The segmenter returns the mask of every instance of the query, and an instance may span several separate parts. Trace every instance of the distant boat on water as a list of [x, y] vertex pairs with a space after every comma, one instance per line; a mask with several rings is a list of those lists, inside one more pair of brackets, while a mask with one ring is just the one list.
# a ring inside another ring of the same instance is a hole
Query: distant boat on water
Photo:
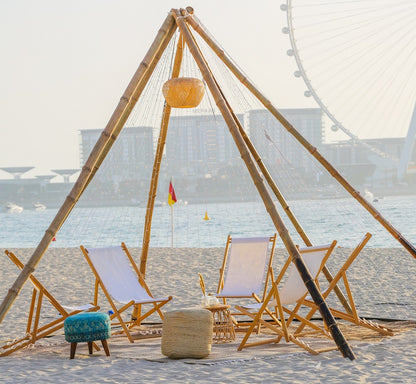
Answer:
[[375, 196], [372, 192], [367, 189], [365, 189], [364, 192], [364, 196], [367, 200], [375, 202], [378, 202], [378, 198], [376, 197]]
[[7, 202], [5, 206], [6, 210], [6, 212], [11, 213], [21, 213], [23, 211], [23, 207], [20, 206], [12, 202]]
[[34, 209], [37, 211], [42, 211], [46, 209], [46, 206], [43, 204], [39, 202], [35, 202], [33, 205]]

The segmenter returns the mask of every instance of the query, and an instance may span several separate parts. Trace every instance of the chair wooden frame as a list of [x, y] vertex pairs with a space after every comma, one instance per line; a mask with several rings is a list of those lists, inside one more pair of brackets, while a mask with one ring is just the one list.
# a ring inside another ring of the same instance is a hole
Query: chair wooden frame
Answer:
[[[328, 288], [321, 293], [325, 300], [338, 284], [338, 283], [342, 277], [347, 295], [349, 304], [352, 313], [347, 313], [343, 311], [330, 307], [330, 310], [335, 317], [346, 321], [378, 332], [384, 335], [391, 336], [394, 334], [392, 329], [379, 324], [373, 321], [370, 321], [360, 317], [357, 312], [352, 292], [347, 277], [346, 272], [356, 258], [371, 238], [371, 234], [367, 233], [350, 255], [329, 284]], [[311, 319], [318, 309], [315, 304], [310, 298], [306, 298], [304, 304], [311, 308], [310, 312], [304, 317], [307, 319]], [[301, 332], [303, 328], [303, 324], [300, 324], [296, 332]]]
[[[329, 338], [330, 336], [326, 329], [318, 326], [310, 321], [310, 319], [301, 316], [297, 313], [304, 303], [305, 299], [309, 292], [305, 286], [297, 300], [293, 302], [294, 308], [290, 309], [282, 304], [284, 299], [279, 292], [279, 286], [288, 269], [292, 262], [291, 258], [288, 258], [277, 278], [272, 284], [272, 286], [264, 301], [256, 312], [251, 312], [249, 307], [235, 306], [241, 313], [251, 318], [252, 321], [238, 348], [239, 351], [247, 347], [257, 346], [272, 343], [279, 343], [282, 338], [287, 342], [292, 342], [313, 354], [318, 354], [324, 351], [336, 349], [336, 346], [319, 350], [315, 350], [300, 338], [317, 332]], [[319, 267], [313, 277], [317, 285], [318, 283], [318, 277], [338, 242], [334, 241], [330, 245], [310, 247], [299, 249], [300, 254], [304, 259], [305, 265], [308, 265], [307, 254], [313, 252], [324, 252]], [[273, 332], [278, 336], [259, 341], [248, 343], [248, 340], [255, 327], [261, 324]], [[299, 331], [289, 332], [289, 326], [293, 319], [300, 321], [303, 327], [307, 326], [312, 329], [312, 332], [303, 332]], [[270, 322], [263, 319], [265, 313], [273, 320]], [[290, 274], [298, 273], [294, 265], [289, 273]], [[274, 307], [274, 311], [269, 308], [270, 305]], [[288, 319], [285, 319], [285, 314], [289, 315]]]
[[[151, 292], [124, 242], [121, 244], [121, 248], [124, 252], [134, 271], [136, 273], [138, 282], [146, 292], [149, 298], [145, 300], [141, 300], [139, 303], [134, 300], [130, 301], [118, 308], [115, 303], [108, 288], [104, 284], [86, 248], [82, 246], [80, 247], [91, 269], [95, 276], [95, 281], [94, 304], [98, 305], [98, 292], [100, 287], [107, 299], [114, 313], [109, 317], [112, 320], [117, 317], [118, 323], [121, 326], [129, 341], [132, 343], [134, 342], [130, 331], [134, 326], [138, 326], [143, 320], [155, 312], [158, 313], [163, 322], [163, 315], [160, 309], [163, 306], [171, 300], [172, 296], [167, 297], [162, 299], [154, 298]], [[140, 316], [134, 320], [128, 321], [123, 320], [121, 314], [130, 307], [133, 307], [137, 308], [136, 313], [140, 313]], [[154, 307], [141, 315], [141, 308], [142, 304], [152, 304]]]
[[[0, 348], [0, 356], [7, 356], [14, 352], [31, 344], [35, 344], [40, 339], [48, 336], [62, 328], [63, 328], [65, 319], [70, 316], [85, 311], [97, 311], [100, 307], [94, 304], [71, 308], [62, 306], [54, 297], [39, 281], [32, 273], [29, 278], [33, 286], [32, 296], [30, 304], [25, 336], [5, 345]], [[43, 299], [45, 296], [50, 303], [59, 313], [60, 317], [55, 320], [44, 325], [40, 326], [40, 318]], [[22, 270], [24, 265], [15, 254], [5, 249], [6, 254], [17, 267]], [[100, 349], [94, 342], [94, 348]]]

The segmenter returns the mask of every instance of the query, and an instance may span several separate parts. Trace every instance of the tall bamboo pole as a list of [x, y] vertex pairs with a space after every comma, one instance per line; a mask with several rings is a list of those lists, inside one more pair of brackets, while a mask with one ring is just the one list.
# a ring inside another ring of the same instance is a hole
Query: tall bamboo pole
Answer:
[[214, 98], [217, 106], [221, 112], [238, 148], [241, 156], [248, 170], [270, 216], [284, 244], [290, 255], [315, 303], [318, 307], [326, 324], [343, 356], [353, 360], [355, 357], [350, 347], [338, 327], [334, 318], [331, 313], [315, 283], [304, 263], [297, 248], [293, 242], [279, 214], [258, 170], [255, 165], [240, 133], [237, 125], [230, 111], [224, 98], [218, 88], [197, 46], [185, 21], [187, 14], [185, 10], [181, 10], [182, 14], [177, 10], [173, 9], [172, 12], [179, 28], [184, 37], [186, 43], [200, 70], [204, 79]]
[[[154, 56], [154, 59], [148, 64], [147, 69], [143, 77], [139, 83], [135, 91], [131, 97], [132, 102], [126, 108], [127, 118], [130, 113], [139, 99], [143, 90], [154, 70], [162, 55], [173, 35], [176, 30], [176, 23], [173, 23], [166, 36], [162, 41], [158, 50]], [[115, 141], [116, 140], [112, 140], [107, 142], [106, 146], [102, 152], [95, 165], [91, 173], [91, 175], [88, 181], [85, 185], [83, 191], [88, 187], [89, 183], [93, 178], [104, 160], [108, 152]], [[115, 131], [118, 132], [123, 128], [126, 119], [120, 120], [115, 128]]]
[[143, 66], [145, 73], [139, 81], [135, 90], [130, 98], [131, 102], [127, 104], [122, 116], [118, 121], [113, 130], [113, 133], [110, 137], [92, 169], [91, 173], [89, 175], [88, 179], [79, 195], [79, 196], [75, 204], [86, 189], [100, 167], [118, 136], [131, 112], [139, 99], [148, 81], [161, 57], [165, 49], [172, 37], [176, 29], [176, 23], [173, 23], [168, 32], [161, 42], [160, 46], [151, 61]]
[[[250, 152], [266, 180], [269, 186], [275, 195], [287, 216], [304, 242], [306, 246], [312, 246], [312, 243], [305, 232], [279, 189], [257, 151], [233, 111], [234, 119], [238, 126], [240, 133], [244, 140]], [[343, 293], [337, 285], [334, 286], [334, 291], [343, 306], [348, 313], [352, 313], [352, 311], [348, 301], [345, 297]], [[325, 265], [322, 271], [330, 284], [334, 278], [326, 265]]]
[[[205, 31], [201, 24], [193, 18], [192, 14], [189, 14], [187, 21], [212, 49], [217, 55], [239, 80], [244, 85], [251, 91], [254, 95], [276, 118], [285, 128], [288, 132], [296, 138], [298, 142], [308, 150], [321, 164], [344, 188], [354, 198], [408, 251], [412, 256], [416, 258], [416, 248], [390, 223], [386, 220], [376, 208], [360, 195], [360, 192], [353, 188], [343, 176], [319, 153], [317, 149], [306, 140], [285, 118], [242, 72], [227, 55]], [[192, 13], [192, 7], [188, 10]]]
[[[244, 140], [253, 158], [256, 162], [266, 180], [285, 212], [304, 242], [306, 246], [312, 246], [312, 243], [308, 237], [280, 191], [261, 158], [234, 112], [232, 110], [227, 100], [226, 101], [227, 105], [230, 110], [237, 125], [240, 133]], [[334, 286], [334, 291], [343, 306], [348, 313], [352, 313], [352, 310], [347, 299], [345, 297], [343, 293], [337, 285]], [[333, 277], [327, 266], [324, 266], [323, 270], [322, 270], [329, 283], [332, 283]], [[224, 98], [223, 92], [216, 81], [217, 86]]]
[[[95, 165], [100, 156], [104, 155], [104, 149], [108, 148], [107, 143], [116, 139], [116, 135], [114, 129], [117, 125], [119, 121], [126, 120], [129, 113], [128, 108], [129, 104], [136, 102], [131, 98], [135, 90], [140, 83], [147, 71], [150, 64], [154, 61], [155, 57], [160, 50], [162, 46], [172, 35], [176, 27], [173, 17], [169, 14], [166, 18], [148, 51], [126, 89], [108, 123], [94, 147], [69, 195], [67, 197], [29, 260], [8, 292], [0, 307], [0, 323], [2, 322], [8, 311], [21, 290], [24, 284], [35, 269], [48, 247], [53, 238], [66, 219], [81, 195], [85, 189], [85, 185], [91, 180], [90, 176]], [[140, 84], [144, 88], [145, 84]]]
[[[171, 112], [171, 108], [165, 101], [162, 117], [161, 126], [154, 162], [146, 212], [141, 258], [140, 263], [140, 271], [144, 278], [145, 276], [146, 268], [151, 232], [151, 228], [154, 205], [156, 196], [162, 157], [166, 141], [168, 126]], [[171, 78], [176, 78], [179, 76], [183, 54], [183, 37], [180, 35], [177, 46], [172, 72]]]

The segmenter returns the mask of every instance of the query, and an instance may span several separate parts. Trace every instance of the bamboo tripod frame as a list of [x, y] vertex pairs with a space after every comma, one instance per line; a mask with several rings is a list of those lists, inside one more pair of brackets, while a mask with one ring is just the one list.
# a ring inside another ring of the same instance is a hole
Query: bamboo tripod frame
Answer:
[[[140, 96], [163, 52], [178, 26], [181, 33], [176, 54], [172, 77], [178, 77], [181, 65], [183, 44], [186, 43], [202, 74], [230, 131], [257, 189], [274, 224], [316, 305], [320, 310], [325, 321], [339, 348], [345, 357], [354, 358], [352, 351], [339, 330], [333, 317], [303, 262], [303, 261], [288, 232], [263, 181], [262, 175], [266, 180], [306, 245], [311, 245], [310, 241], [283, 197], [241, 126], [219, 87], [199, 49], [190, 30], [189, 25], [201, 36], [231, 71], [277, 119], [325, 168], [341, 185], [416, 258], [416, 248], [398, 232], [372, 205], [363, 198], [303, 136], [299, 134], [262, 93], [253, 85], [210, 37], [198, 21], [193, 17], [191, 8], [177, 10], [173, 9], [168, 15], [146, 55], [132, 79], [107, 125], [93, 149], [77, 181], [30, 259], [0, 305], [0, 324], [4, 318], [24, 284], [36, 267], [54, 237], [91, 181], [116, 139], [129, 115]], [[151, 224], [162, 155], [165, 144], [171, 107], [165, 105], [155, 161], [150, 189], [146, 215], [145, 229], [140, 267], [140, 271], [145, 274], [150, 237]], [[328, 270], [327, 278], [332, 279]]]
[[[0, 308], [0, 322], [1, 322], [27, 279], [34, 270], [53, 238], [92, 179], [118, 135], [130, 112], [136, 103], [160, 56], [172, 36], [177, 24], [204, 77], [228, 126], [243, 159], [271, 217], [288, 251], [301, 274], [310, 293], [316, 304], [320, 309], [324, 319], [343, 355], [351, 359], [355, 358], [348, 344], [339, 330], [321, 295], [303, 262], [268, 192], [239, 131], [235, 119], [202, 57], [187, 25], [184, 18], [189, 16], [185, 10], [172, 10], [166, 19], [147, 55], [133, 78], [102, 135], [94, 148], [70, 194], [58, 213], [44, 237], [3, 302]], [[154, 199], [150, 196], [148, 206], [153, 209]], [[176, 25], [171, 17], [175, 17]], [[152, 179], [153, 187], [156, 181]], [[166, 111], [167, 118], [170, 111]]]

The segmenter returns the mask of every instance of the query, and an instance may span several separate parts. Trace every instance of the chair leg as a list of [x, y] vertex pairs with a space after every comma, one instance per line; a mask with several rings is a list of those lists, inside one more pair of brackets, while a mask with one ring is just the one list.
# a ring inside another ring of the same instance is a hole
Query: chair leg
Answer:
[[74, 359], [75, 354], [76, 350], [77, 344], [76, 342], [71, 342], [70, 353], [70, 359]]
[[106, 356], [110, 356], [110, 353], [107, 341], [106, 339], [102, 340], [101, 341], [101, 342], [106, 354]]
[[93, 354], [93, 342], [88, 342], [88, 350], [90, 355]]

